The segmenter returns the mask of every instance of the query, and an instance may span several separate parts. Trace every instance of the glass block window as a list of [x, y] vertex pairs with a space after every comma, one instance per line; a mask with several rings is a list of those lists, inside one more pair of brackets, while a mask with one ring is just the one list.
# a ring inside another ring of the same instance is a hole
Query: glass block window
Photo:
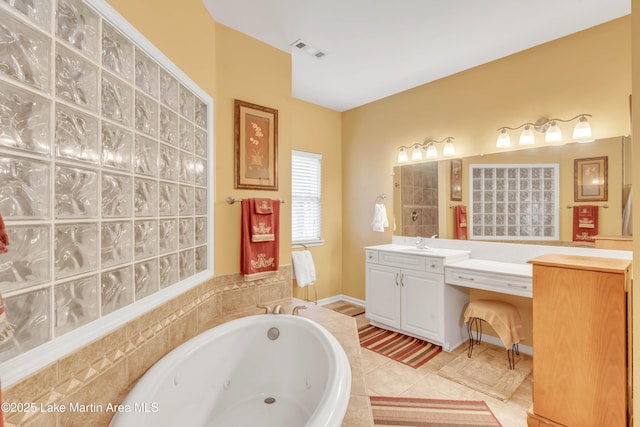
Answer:
[[470, 238], [481, 240], [557, 240], [559, 236], [559, 164], [470, 164], [470, 217], [467, 221], [470, 225]]
[[213, 148], [212, 99], [102, 0], [35, 0], [0, 2], [0, 34], [4, 43], [0, 53], [0, 209], [10, 238], [9, 252], [0, 254], [0, 291], [4, 298], [7, 318], [15, 327], [14, 337], [0, 346], [0, 372], [2, 363], [44, 344], [50, 344], [62, 335], [78, 333], [73, 339], [82, 344], [89, 340], [78, 329], [155, 294], [157, 301], [167, 298], [163, 292], [195, 285], [213, 276], [212, 257], [213, 230], [211, 152]]

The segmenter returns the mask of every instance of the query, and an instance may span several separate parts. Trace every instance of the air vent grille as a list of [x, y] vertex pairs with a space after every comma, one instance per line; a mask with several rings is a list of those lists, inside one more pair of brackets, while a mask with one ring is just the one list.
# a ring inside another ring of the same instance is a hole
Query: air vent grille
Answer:
[[307, 54], [313, 56], [317, 58], [322, 58], [328, 54], [310, 45], [302, 39], [299, 39], [289, 45], [294, 48], [306, 53]]

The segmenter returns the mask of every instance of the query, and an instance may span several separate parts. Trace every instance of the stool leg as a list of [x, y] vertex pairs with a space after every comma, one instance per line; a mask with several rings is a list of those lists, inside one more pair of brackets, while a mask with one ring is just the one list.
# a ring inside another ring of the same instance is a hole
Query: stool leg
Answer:
[[[469, 337], [469, 342], [468, 357], [470, 358], [473, 350], [474, 344], [480, 345], [482, 336], [482, 320], [478, 318], [470, 318], [467, 324], [467, 330]], [[473, 327], [475, 325], [476, 334], [476, 338], [474, 341], [473, 332]]]
[[515, 369], [515, 355], [519, 355], [519, 347], [517, 343], [512, 344], [510, 351], [508, 348], [507, 352], [509, 365], [509, 369], [511, 370]]

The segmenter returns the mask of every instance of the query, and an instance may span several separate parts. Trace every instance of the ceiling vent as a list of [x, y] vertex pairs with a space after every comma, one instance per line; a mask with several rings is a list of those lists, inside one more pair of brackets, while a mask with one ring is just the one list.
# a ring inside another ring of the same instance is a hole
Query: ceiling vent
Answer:
[[326, 53], [310, 45], [302, 39], [299, 39], [289, 45], [294, 48], [307, 54], [314, 57], [319, 58], [326, 56]]

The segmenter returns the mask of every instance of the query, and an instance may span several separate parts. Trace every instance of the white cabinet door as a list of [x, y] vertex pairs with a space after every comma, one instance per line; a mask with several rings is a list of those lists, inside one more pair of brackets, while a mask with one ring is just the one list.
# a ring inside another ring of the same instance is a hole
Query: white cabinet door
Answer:
[[416, 335], [439, 342], [443, 341], [443, 329], [444, 279], [442, 275], [406, 270], [402, 270], [401, 275], [401, 329]]
[[371, 264], [367, 264], [366, 268], [366, 315], [371, 320], [376, 321], [395, 328], [400, 328], [400, 269], [381, 265]]

